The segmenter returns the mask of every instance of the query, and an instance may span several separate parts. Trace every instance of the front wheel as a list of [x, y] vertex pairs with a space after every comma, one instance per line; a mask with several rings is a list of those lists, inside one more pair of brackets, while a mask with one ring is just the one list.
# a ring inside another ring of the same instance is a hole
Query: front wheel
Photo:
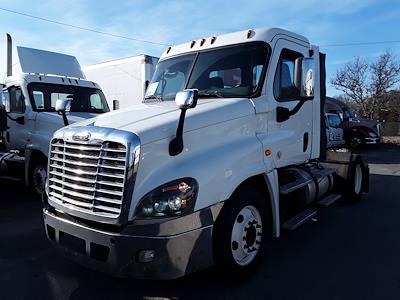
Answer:
[[268, 217], [267, 200], [258, 189], [250, 186], [246, 186], [237, 191], [225, 204], [214, 226], [213, 241], [214, 258], [218, 269], [224, 274], [233, 279], [239, 279], [251, 273], [259, 264], [262, 252], [262, 244], [268, 231]]
[[48, 161], [43, 158], [36, 158], [32, 161], [30, 169], [31, 170], [30, 175], [30, 184], [33, 191], [35, 193], [36, 197], [40, 198], [45, 191], [45, 184], [47, 177], [47, 162]]
[[361, 137], [357, 135], [350, 137], [349, 142], [349, 146], [354, 149], [355, 149], [359, 148], [362, 144], [363, 141]]

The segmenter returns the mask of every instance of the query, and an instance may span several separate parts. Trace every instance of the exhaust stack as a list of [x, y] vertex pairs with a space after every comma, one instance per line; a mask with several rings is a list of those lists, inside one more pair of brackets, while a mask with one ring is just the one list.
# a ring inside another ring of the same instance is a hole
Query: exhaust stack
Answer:
[[12, 76], [12, 39], [9, 33], [6, 34], [7, 38], [7, 76]]

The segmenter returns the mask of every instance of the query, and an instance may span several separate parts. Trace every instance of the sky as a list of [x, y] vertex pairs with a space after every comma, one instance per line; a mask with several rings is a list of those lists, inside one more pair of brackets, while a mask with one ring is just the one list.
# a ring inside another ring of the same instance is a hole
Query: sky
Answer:
[[[327, 79], [331, 79], [339, 68], [356, 56], [360, 56], [372, 62], [385, 50], [389, 50], [400, 59], [400, 43], [382, 43], [370, 45], [332, 46], [339, 44], [390, 41], [400, 41], [400, 0], [306, 0], [302, 1], [284, 0], [221, 1], [217, 0], [188, 1], [114, 0], [60, 1], [56, 0], [28, 1], [17, 0], [9, 1], [0, 0], [0, 35], [4, 36], [0, 41], [0, 80], [4, 80], [6, 69], [5, 33], [11, 33], [15, 45], [60, 52], [76, 56], [82, 66], [140, 54], [146, 54], [159, 57], [167, 46], [205, 37], [247, 29], [265, 27], [280, 27], [304, 35], [314, 44], [320, 46], [321, 51], [327, 54]], [[108, 33], [158, 43], [154, 44], [114, 37], [51, 23], [3, 11], [2, 8]], [[340, 93], [327, 83], [327, 95], [334, 96]]]

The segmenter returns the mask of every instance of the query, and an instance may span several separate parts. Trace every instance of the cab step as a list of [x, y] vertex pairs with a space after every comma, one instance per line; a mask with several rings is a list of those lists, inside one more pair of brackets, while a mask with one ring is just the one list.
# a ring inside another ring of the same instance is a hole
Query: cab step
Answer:
[[10, 176], [4, 175], [5, 176], [0, 176], [0, 179], [9, 181], [18, 182], [22, 182], [23, 180], [22, 178]]
[[306, 209], [297, 215], [293, 217], [284, 223], [282, 224], [282, 228], [288, 230], [294, 230], [305, 223], [312, 218], [317, 214], [317, 211], [312, 209]]
[[332, 206], [331, 205], [338, 201], [341, 197], [341, 195], [339, 194], [331, 194], [329, 195], [317, 202], [318, 207], [319, 206], [326, 207]]
[[286, 195], [307, 185], [314, 180], [310, 179], [302, 178], [299, 178], [295, 180], [284, 185], [280, 186], [280, 194]]

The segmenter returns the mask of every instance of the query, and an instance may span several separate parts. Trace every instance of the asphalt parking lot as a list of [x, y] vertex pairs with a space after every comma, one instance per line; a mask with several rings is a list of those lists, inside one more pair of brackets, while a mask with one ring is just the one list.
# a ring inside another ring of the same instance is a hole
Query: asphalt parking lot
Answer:
[[266, 254], [263, 262], [256, 274], [241, 284], [229, 285], [221, 281], [212, 269], [195, 274], [183, 279], [163, 282], [157, 281], [122, 280], [89, 270], [70, 262], [57, 254], [46, 240], [42, 220], [41, 203], [30, 196], [30, 192], [20, 184], [7, 181], [0, 181], [0, 299], [183, 299], [400, 299], [400, 192], [400, 146], [390, 145], [379, 145], [361, 150], [371, 169], [370, 193], [358, 204], [336, 204], [332, 207], [319, 209], [316, 220], [306, 224], [293, 232], [284, 232], [281, 238], [266, 245]]

